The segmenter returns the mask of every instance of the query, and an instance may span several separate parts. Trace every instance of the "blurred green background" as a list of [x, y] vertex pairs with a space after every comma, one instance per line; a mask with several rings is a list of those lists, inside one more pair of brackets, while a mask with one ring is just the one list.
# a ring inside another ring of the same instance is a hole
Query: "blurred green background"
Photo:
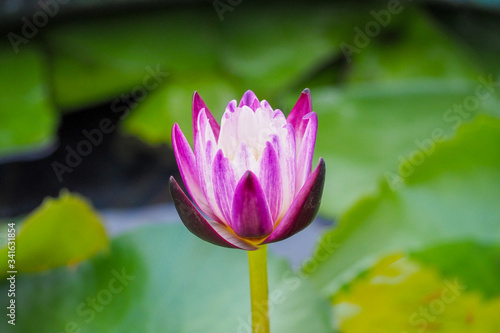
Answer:
[[[1, 244], [7, 243], [8, 223], [16, 223], [16, 326], [8, 324], [6, 315], [0, 322], [0, 332], [250, 332], [248, 283], [245, 252], [218, 248], [200, 241], [185, 230], [171, 206], [167, 186], [170, 174], [180, 179], [169, 141], [172, 126], [176, 121], [191, 141], [191, 99], [195, 89], [218, 119], [228, 103], [250, 89], [287, 115], [303, 89], [308, 87], [320, 122], [315, 155], [326, 159], [327, 179], [319, 219], [305, 233], [286, 240], [270, 259], [272, 332], [500, 332], [500, 27], [500, 4], [495, 1], [275, 1], [93, 1], [63, 0], [20, 1], [0, 0], [0, 192]], [[0, 308], [9, 306], [9, 284], [6, 280], [0, 285]], [[0, 256], [0, 276], [7, 278], [8, 248]], [[159, 214], [149, 212], [150, 207], [168, 207]]]

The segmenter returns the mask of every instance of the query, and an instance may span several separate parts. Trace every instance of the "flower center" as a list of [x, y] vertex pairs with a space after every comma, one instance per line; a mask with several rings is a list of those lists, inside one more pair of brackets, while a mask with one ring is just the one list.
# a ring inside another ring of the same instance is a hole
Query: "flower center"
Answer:
[[279, 135], [279, 131], [286, 123], [286, 118], [280, 110], [275, 111], [268, 107], [263, 106], [256, 109], [255, 112], [246, 106], [236, 108], [233, 112], [226, 110], [222, 119], [221, 129], [218, 142], [218, 146], [223, 150], [224, 155], [233, 161], [241, 144], [244, 143], [257, 161], [260, 157], [266, 145], [272, 135]]

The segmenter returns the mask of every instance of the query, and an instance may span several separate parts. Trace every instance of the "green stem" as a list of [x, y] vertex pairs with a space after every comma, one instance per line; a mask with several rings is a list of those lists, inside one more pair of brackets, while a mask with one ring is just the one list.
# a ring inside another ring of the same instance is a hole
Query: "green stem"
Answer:
[[270, 333], [269, 316], [268, 291], [267, 272], [267, 245], [263, 245], [258, 250], [252, 251], [248, 251], [249, 268], [251, 301], [252, 319], [252, 333]]

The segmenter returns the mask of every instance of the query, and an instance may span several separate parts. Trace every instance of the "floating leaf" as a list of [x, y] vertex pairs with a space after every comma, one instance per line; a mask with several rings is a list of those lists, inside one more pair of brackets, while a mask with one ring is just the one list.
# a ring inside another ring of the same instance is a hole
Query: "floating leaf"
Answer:
[[[481, 81], [474, 84], [466, 81], [448, 80], [407, 80], [403, 82], [387, 82], [374, 85], [370, 83], [352, 85], [344, 89], [325, 88], [312, 91], [313, 109], [318, 113], [319, 125], [316, 149], [316, 155], [324, 158], [328, 166], [324, 197], [328, 203], [321, 206], [321, 213], [331, 217], [336, 217], [350, 207], [362, 197], [375, 192], [379, 179], [398, 174], [398, 165], [403, 161], [412, 159], [437, 142], [452, 136], [458, 126], [473, 119], [478, 114], [490, 114], [500, 117], [500, 100], [494, 92], [490, 93], [487, 89], [496, 89], [490, 86], [485, 87]], [[476, 98], [475, 90], [479, 86], [482, 93], [489, 93], [484, 99]], [[470, 107], [471, 101], [480, 103]], [[487, 82], [490, 79], [486, 76], [482, 78]]]
[[229, 101], [233, 99], [238, 99], [239, 95], [228, 81], [219, 77], [214, 73], [185, 73], [181, 75], [172, 74], [167, 82], [156, 89], [134, 108], [124, 123], [124, 129], [128, 132], [135, 135], [148, 142], [154, 144], [170, 142], [173, 123], [178, 123], [186, 137], [192, 142], [192, 101], [194, 91], [198, 91], [211, 111], [219, 121]]
[[[88, 202], [79, 196], [63, 192], [59, 198], [55, 199], [50, 198], [45, 200], [41, 206], [32, 213], [22, 222], [22, 226], [15, 239], [15, 264], [17, 272], [36, 272], [64, 265], [72, 265], [89, 258], [108, 246], [108, 240], [104, 228], [98, 216], [92, 209]], [[5, 275], [7, 270], [7, 260], [2, 260], [0, 264], [0, 272]], [[7, 258], [8, 248], [4, 247], [0, 252], [0, 257]]]
[[[426, 332], [453, 333], [458, 332], [496, 332], [500, 327], [500, 296], [487, 301], [479, 292], [470, 289], [464, 281], [455, 276], [447, 278], [443, 277], [437, 269], [426, 266], [402, 256], [392, 255], [382, 259], [361, 276], [353, 281], [333, 298], [333, 303], [338, 325], [342, 332], [349, 333], [374, 331], [403, 332], [409, 333]], [[491, 267], [495, 262], [489, 262]]]
[[308, 4], [297, 4], [284, 8], [283, 4], [270, 3], [263, 7], [259, 4], [250, 3], [243, 3], [232, 11], [224, 14], [224, 20], [221, 24], [221, 37], [224, 42], [219, 46], [223, 49], [220, 54], [227, 71], [238, 77], [247, 88], [255, 91], [258, 96], [264, 93], [269, 95], [294, 83], [322, 65], [322, 63], [336, 57], [339, 51], [338, 44], [345, 36], [346, 27], [358, 16], [357, 11], [345, 9], [331, 4], [312, 6]]
[[470, 242], [463, 242], [443, 244], [410, 254], [411, 258], [427, 265], [437, 268], [443, 276], [448, 278], [457, 277], [466, 284], [469, 290], [475, 290], [479, 291], [486, 297], [500, 296], [500, 286], [499, 282], [500, 274], [500, 246], [488, 246], [468, 241]]
[[[371, 21], [364, 24], [353, 38], [353, 46], [359, 46], [358, 50], [351, 56], [351, 67], [347, 80], [353, 82], [377, 82], [423, 78], [428, 79], [440, 79], [474, 80], [481, 73], [479, 64], [461, 45], [448, 36], [424, 14], [409, 3], [401, 3], [398, 13], [387, 16], [389, 13], [387, 8], [382, 7], [378, 10], [373, 11]], [[374, 35], [372, 31], [381, 31]]]
[[[4, 333], [26, 331], [62, 332], [69, 327], [82, 333], [91, 332], [207, 332], [250, 332], [250, 306], [247, 252], [220, 248], [199, 240], [191, 235], [182, 224], [147, 227], [119, 237], [112, 241], [110, 253], [102, 255], [82, 264], [75, 270], [65, 268], [53, 271], [49, 274], [18, 277], [16, 299], [18, 318], [15, 329], [7, 325], [5, 320], [0, 322], [0, 330]], [[273, 332], [331, 332], [330, 306], [326, 300], [320, 298], [304, 275], [295, 275], [284, 261], [271, 257], [269, 261], [271, 326]], [[5, 308], [8, 301], [6, 296], [0, 299], [0, 305]], [[7, 295], [8, 286], [4, 284], [0, 289], [1, 294]]]
[[27, 46], [17, 53], [8, 45], [1, 43], [0, 48], [0, 89], [2, 93], [0, 97], [0, 156], [24, 153], [45, 148], [54, 143], [57, 127], [57, 115], [51, 103], [45, 82], [46, 78], [41, 53], [33, 47]]
[[211, 32], [217, 16], [208, 15], [202, 10], [193, 10], [177, 8], [175, 10], [150, 13], [136, 13], [114, 17], [96, 17], [90, 20], [86, 19], [74, 20], [67, 24], [57, 26], [48, 33], [47, 37], [54, 54], [54, 76], [55, 94], [58, 104], [65, 108], [74, 108], [86, 106], [105, 101], [131, 91], [138, 85], [143, 85], [143, 81], [150, 75], [150, 69], [155, 70], [158, 66], [164, 71], [169, 72], [188, 69], [193, 70], [202, 70], [215, 67], [215, 55]]
[[339, 226], [326, 234], [322, 241], [322, 245], [335, 244], [338, 248], [329, 256], [322, 256], [322, 262], [311, 275], [312, 280], [328, 295], [352, 278], [354, 274], [384, 253], [416, 249], [454, 240], [478, 240], [485, 243], [500, 242], [500, 212], [497, 207], [500, 189], [500, 120], [492, 117], [480, 116], [474, 122], [462, 126], [453, 140], [438, 143], [421, 152], [421, 161], [419, 166], [412, 165], [410, 160], [401, 164], [400, 169], [402, 173], [393, 175], [398, 181], [393, 191], [386, 181], [382, 183], [378, 195], [361, 200], [341, 218]]
[[[322, 214], [336, 218], [343, 213], [362, 197], [376, 191], [378, 182], [387, 172], [394, 173], [401, 161], [432, 143], [454, 134], [456, 129], [462, 122], [471, 120], [476, 114], [485, 113], [500, 116], [500, 104], [498, 84], [492, 74], [481, 72], [479, 66], [467, 51], [443, 33], [424, 15], [411, 4], [399, 4], [391, 16], [387, 3], [382, 3], [369, 11], [369, 18], [356, 26], [342, 46], [342, 51], [349, 64], [345, 86], [313, 89], [313, 107], [319, 117], [319, 130], [317, 142], [317, 156], [323, 156], [329, 167], [325, 188], [325, 197], [330, 203], [321, 207]], [[356, 52], [349, 56], [348, 45], [356, 47]]]

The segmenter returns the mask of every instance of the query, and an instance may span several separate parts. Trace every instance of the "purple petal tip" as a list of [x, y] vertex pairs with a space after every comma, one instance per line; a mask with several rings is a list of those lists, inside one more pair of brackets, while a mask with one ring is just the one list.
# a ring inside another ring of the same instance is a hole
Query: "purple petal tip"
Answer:
[[254, 92], [251, 90], [247, 90], [243, 95], [240, 101], [239, 107], [247, 106], [251, 108], [254, 111], [261, 106], [258, 99]]

